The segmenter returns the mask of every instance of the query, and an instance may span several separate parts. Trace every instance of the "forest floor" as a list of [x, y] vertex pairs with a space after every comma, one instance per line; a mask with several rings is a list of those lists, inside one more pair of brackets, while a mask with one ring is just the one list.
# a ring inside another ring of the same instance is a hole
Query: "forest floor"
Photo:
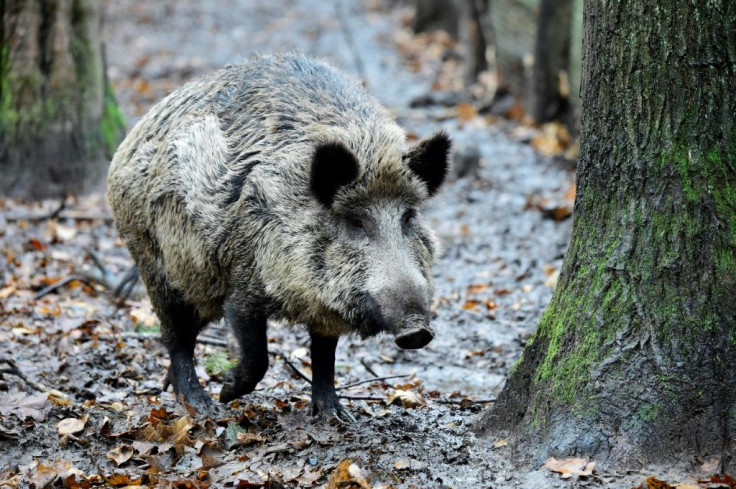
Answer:
[[[343, 339], [338, 347], [336, 376], [343, 402], [358, 420], [350, 425], [334, 425], [311, 418], [309, 383], [295, 372], [310, 376], [308, 337], [303, 329], [274, 324], [269, 328], [270, 370], [255, 392], [223, 408], [218, 416], [200, 417], [178, 404], [172, 393], [160, 391], [169, 360], [158, 338], [157, 321], [146, 296], [138, 294], [121, 306], [112, 299], [108, 289], [132, 263], [113, 227], [103, 191], [86, 198], [28, 204], [8, 200], [0, 203], [1, 277], [0, 288], [0, 487], [361, 487], [632, 487], [652, 475], [682, 483], [682, 474], [659, 469], [615, 473], [598, 464], [591, 476], [565, 479], [544, 467], [519, 473], [510, 463], [504, 439], [476, 436], [473, 427], [482, 412], [490, 406], [551, 297], [570, 234], [575, 174], [561, 154], [575, 151], [557, 124], [538, 128], [520, 123], [522, 111], [507, 99], [485, 101], [485, 87], [463, 88], [459, 48], [443, 34], [413, 36], [407, 26], [412, 12], [404, 9], [385, 10], [381, 1], [272, 0], [268, 2], [108, 0], [105, 15], [108, 73], [129, 126], [166, 93], [200, 74], [246, 59], [250, 54], [296, 50], [328, 59], [365, 80], [368, 89], [391, 109], [412, 140], [444, 128], [452, 137], [455, 149], [453, 177], [425, 211], [443, 242], [444, 251], [435, 269], [434, 342], [420, 351], [399, 351], [390, 338]], [[214, 324], [197, 347], [198, 372], [210, 395], [220, 392], [223, 370], [230, 366], [227, 329]], [[103, 277], [93, 261], [96, 256], [114, 276]], [[68, 282], [47, 292], [44, 288], [70, 277]]]

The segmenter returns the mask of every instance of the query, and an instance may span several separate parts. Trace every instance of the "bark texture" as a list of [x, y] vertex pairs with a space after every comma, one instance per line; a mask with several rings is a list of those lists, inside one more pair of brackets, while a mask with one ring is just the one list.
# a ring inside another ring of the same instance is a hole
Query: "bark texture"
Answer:
[[0, 181], [0, 194], [19, 197], [40, 198], [82, 192], [100, 181], [106, 167], [106, 163], [122, 135], [124, 127], [122, 117], [106, 82], [101, 37], [101, 4], [95, 0], [2, 0], [2, 49], [0, 56], [0, 169], [4, 177]]
[[556, 292], [536, 332], [510, 376], [494, 408], [483, 416], [481, 428], [491, 436], [510, 436], [518, 459], [536, 463], [548, 456], [582, 455], [610, 463], [633, 464], [650, 461], [689, 460], [692, 455], [722, 455], [724, 466], [729, 466], [736, 426], [736, 181], [736, 28], [736, 3], [730, 0], [695, 2], [683, 0], [631, 0], [627, 2], [592, 0], [585, 5], [582, 95], [583, 114], [573, 234]]

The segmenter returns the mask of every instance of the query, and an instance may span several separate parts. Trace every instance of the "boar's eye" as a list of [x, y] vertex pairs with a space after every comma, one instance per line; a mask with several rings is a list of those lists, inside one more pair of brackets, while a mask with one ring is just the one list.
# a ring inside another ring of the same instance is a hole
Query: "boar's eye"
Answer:
[[361, 217], [352, 215], [345, 218], [346, 226], [349, 232], [353, 237], [358, 238], [363, 237], [367, 235], [366, 230], [365, 222]]
[[412, 230], [413, 222], [417, 212], [413, 209], [407, 209], [402, 216], [401, 222], [402, 230], [403, 234], [409, 234]]

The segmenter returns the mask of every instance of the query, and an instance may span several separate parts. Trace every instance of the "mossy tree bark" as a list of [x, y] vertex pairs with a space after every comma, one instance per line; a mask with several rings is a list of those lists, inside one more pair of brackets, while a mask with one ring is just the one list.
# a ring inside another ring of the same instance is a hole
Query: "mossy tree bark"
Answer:
[[721, 455], [724, 467], [731, 457], [736, 429], [736, 109], [736, 2], [729, 0], [694, 2], [685, 0], [631, 1], [591, 0], [585, 4], [582, 97], [583, 110], [578, 185], [571, 243], [554, 297], [492, 410], [484, 415], [480, 427], [491, 436], [509, 437], [520, 461], [539, 462], [548, 456], [587, 455], [599, 461], [625, 464], [682, 459], [695, 455]]
[[123, 121], [106, 80], [101, 37], [101, 4], [95, 0], [0, 0], [2, 15], [2, 50], [0, 54], [0, 147], [0, 195], [34, 198], [51, 197], [85, 191], [101, 181], [108, 159], [122, 136], [124, 128]]

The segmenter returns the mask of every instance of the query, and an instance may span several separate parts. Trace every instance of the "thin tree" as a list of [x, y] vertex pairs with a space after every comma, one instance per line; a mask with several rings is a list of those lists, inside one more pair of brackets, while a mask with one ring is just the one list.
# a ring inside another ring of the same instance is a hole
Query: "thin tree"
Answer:
[[736, 429], [736, 123], [736, 3], [731, 0], [696, 1], [678, 0], [589, 0], [585, 4], [581, 148], [573, 231], [557, 290], [537, 330], [508, 379], [495, 407], [483, 417], [482, 426], [490, 435], [509, 436], [522, 460], [538, 462], [548, 455], [586, 455], [600, 461], [624, 463], [686, 459], [694, 455], [721, 455], [722, 469], [728, 465]]
[[0, 195], [34, 198], [59, 196], [81, 192], [100, 182], [110, 156], [122, 135], [123, 121], [106, 80], [101, 37], [101, 3], [96, 0], [0, 0], [2, 47], [0, 53]]

